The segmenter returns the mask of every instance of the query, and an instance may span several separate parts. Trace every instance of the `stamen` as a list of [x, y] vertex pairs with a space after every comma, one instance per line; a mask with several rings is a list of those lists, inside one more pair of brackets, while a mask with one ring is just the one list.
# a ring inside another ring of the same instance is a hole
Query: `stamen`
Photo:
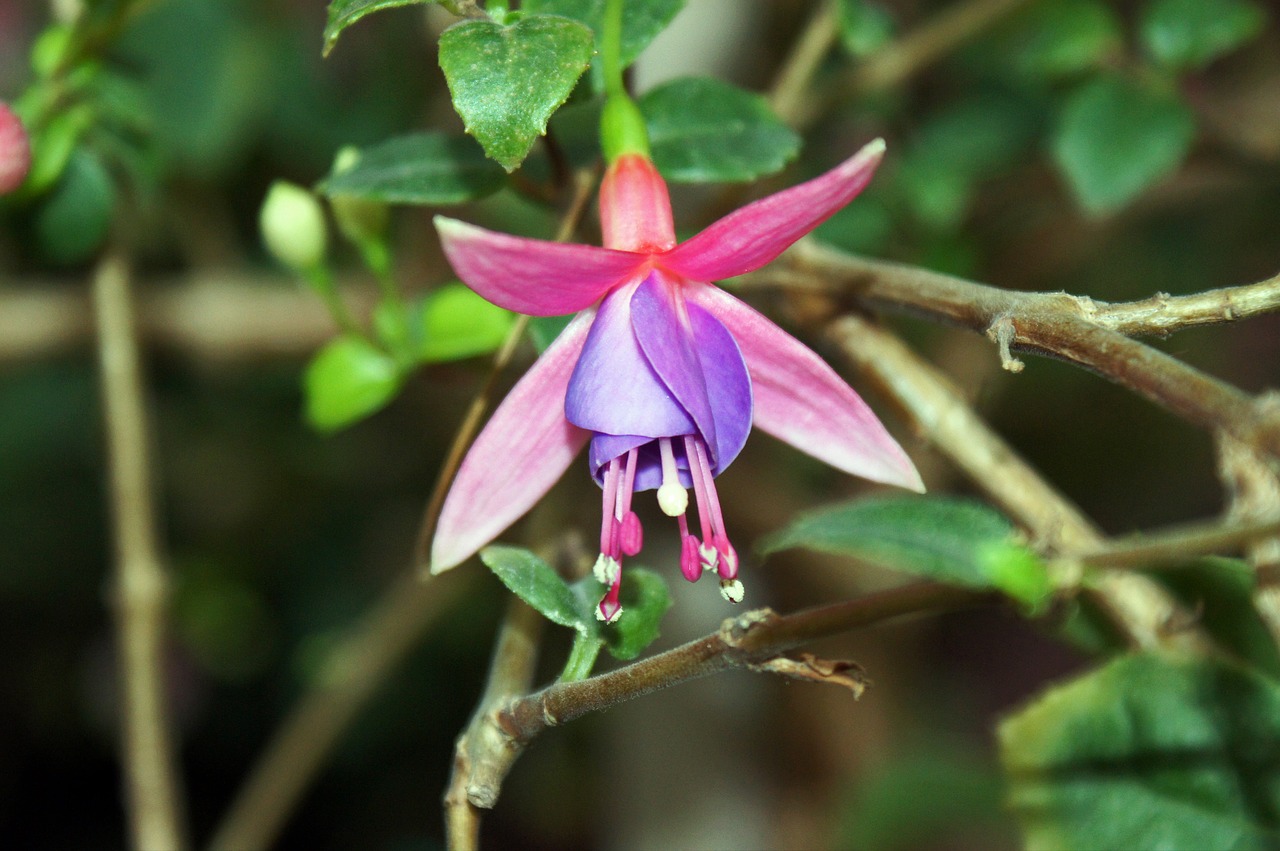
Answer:
[[669, 516], [676, 517], [684, 514], [688, 506], [688, 493], [680, 483], [673, 449], [670, 438], [658, 438], [662, 469], [662, 483], [657, 492], [657, 498], [662, 511]]
[[714, 545], [720, 556], [718, 567], [719, 575], [725, 580], [734, 580], [737, 574], [739, 563], [736, 551], [726, 536], [722, 533], [715, 538]]
[[613, 529], [620, 473], [620, 463], [616, 457], [609, 462], [602, 488], [603, 493], [602, 522], [600, 540], [600, 550], [601, 554], [614, 555], [614, 550], [612, 544], [614, 536]]
[[621, 574], [619, 569], [609, 590], [601, 601], [597, 608], [596, 615], [597, 619], [605, 623], [615, 623], [623, 611], [619, 601]]
[[643, 541], [643, 530], [638, 515], [633, 511], [628, 511], [624, 516], [619, 528], [618, 542], [622, 553], [627, 556], [634, 556], [641, 550]]
[[624, 478], [618, 500], [615, 507], [615, 517], [620, 521], [630, 511], [638, 458], [638, 447], [633, 447], [627, 454], [624, 470]]
[[742, 582], [736, 579], [725, 579], [720, 582], [720, 591], [723, 598], [727, 601], [734, 603], [740, 603], [743, 599], [745, 594], [745, 590]]
[[696, 537], [685, 533], [682, 538], [680, 565], [683, 576], [690, 582], [696, 582], [701, 576], [703, 572], [699, 551], [699, 543]]
[[602, 585], [611, 586], [617, 577], [621, 569], [620, 563], [612, 557], [602, 552], [598, 557], [593, 567], [593, 575]]
[[696, 439], [691, 436], [685, 436], [684, 439], [687, 457], [690, 467], [690, 474], [695, 494], [701, 530], [701, 538], [705, 541], [711, 540], [712, 530], [708, 520], [707, 504], [708, 500], [703, 477], [699, 469], [699, 458], [695, 449]]

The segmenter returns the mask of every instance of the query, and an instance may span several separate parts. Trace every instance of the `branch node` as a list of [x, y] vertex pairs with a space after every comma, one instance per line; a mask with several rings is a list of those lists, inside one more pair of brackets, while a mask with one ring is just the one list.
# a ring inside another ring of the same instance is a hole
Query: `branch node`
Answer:
[[762, 608], [745, 612], [735, 618], [729, 618], [722, 622], [719, 632], [720, 639], [729, 647], [737, 647], [745, 636], [755, 628], [775, 621], [780, 618], [775, 611], [769, 608]]
[[986, 336], [997, 344], [1002, 368], [1014, 374], [1022, 372], [1025, 366], [1024, 362], [1012, 355], [1011, 346], [1016, 340], [1017, 330], [1010, 316], [1006, 315], [1001, 315], [993, 321], [986, 331]]

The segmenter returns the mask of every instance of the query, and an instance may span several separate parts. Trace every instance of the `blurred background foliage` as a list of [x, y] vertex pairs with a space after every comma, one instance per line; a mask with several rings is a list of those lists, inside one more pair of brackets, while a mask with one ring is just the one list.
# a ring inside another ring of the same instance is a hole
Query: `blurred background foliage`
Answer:
[[[1015, 4], [934, 64], [883, 85], [859, 75], [903, 35], [976, 0], [841, 1], [839, 39], [798, 110], [799, 158], [779, 180], [727, 190], [739, 197], [813, 174], [882, 134], [890, 153], [871, 189], [818, 233], [834, 245], [1023, 290], [1062, 290], [1112, 301], [1260, 280], [1280, 266], [1280, 35], [1273, 12], [1241, 0], [1032, 0]], [[328, 175], [338, 149], [422, 131], [461, 132], [435, 53], [440, 31], [454, 19], [436, 8], [398, 9], [364, 19], [322, 60], [323, 8], [300, 0], [153, 0], [65, 68], [56, 3], [10, 0], [0, 10], [0, 95], [39, 118], [36, 168], [26, 192], [0, 201], [0, 296], [77, 291], [108, 239], [128, 247], [141, 289], [164, 295], [205, 281], [289, 294], [300, 286], [271, 263], [258, 238], [258, 207], [275, 179], [311, 186]], [[382, 411], [328, 436], [303, 419], [307, 359], [329, 335], [297, 312], [260, 337], [201, 348], [152, 338], [146, 354], [163, 534], [175, 580], [168, 668], [194, 836], [205, 840], [276, 724], [318, 674], [326, 651], [391, 581], [407, 569], [423, 506], [454, 429], [487, 368], [464, 347], [403, 372]], [[877, 685], [855, 706], [846, 695], [736, 673], [654, 696], [546, 735], [519, 765], [484, 830], [493, 848], [724, 847], [988, 848], [1014, 845], [992, 753], [992, 721], [1083, 662], [1077, 652], [1012, 614], [985, 612], [941, 616], [829, 642], [820, 652], [859, 659]], [[124, 831], [120, 797], [100, 404], [88, 331], [47, 347], [0, 349], [0, 680], [0, 831], [14, 848], [119, 847]], [[997, 429], [1111, 534], [1217, 514], [1223, 506], [1210, 437], [1099, 379], [1053, 361], [1031, 360], [1021, 376], [1005, 375], [986, 340], [896, 316], [889, 320], [949, 375]], [[441, 582], [467, 583], [461, 595], [352, 728], [280, 839], [280, 848], [436, 848], [451, 747], [476, 698], [506, 591], [473, 564]], [[634, 68], [641, 95], [682, 74], [707, 73], [751, 91], [766, 91], [818, 3], [692, 0]], [[777, 529], [798, 510], [870, 489], [757, 436], [720, 485], [730, 525], [745, 544]], [[1252, 393], [1280, 379], [1280, 317], [1182, 333], [1158, 345]], [[750, 602], [786, 610], [883, 586], [888, 573], [792, 551], [748, 566]], [[537, 145], [520, 180], [451, 216], [548, 237], [557, 216], [538, 189], [553, 164]], [[397, 279], [412, 302], [450, 281], [424, 206], [402, 206], [391, 219]], [[595, 497], [583, 478], [569, 477], [524, 528], [591, 527]], [[726, 609], [676, 584], [660, 647], [714, 630]], [[588, 76], [551, 128], [572, 161], [595, 142]], [[724, 188], [692, 185], [676, 190], [677, 227], [692, 232], [726, 205]], [[379, 288], [351, 245], [334, 244], [336, 274], [366, 310]], [[902, 435], [932, 490], [965, 492], [970, 488], [927, 448]], [[545, 673], [557, 671], [563, 646], [551, 643]], [[650, 567], [675, 566], [658, 547], [651, 543]], [[113, 2], [88, 4], [109, 19]]]

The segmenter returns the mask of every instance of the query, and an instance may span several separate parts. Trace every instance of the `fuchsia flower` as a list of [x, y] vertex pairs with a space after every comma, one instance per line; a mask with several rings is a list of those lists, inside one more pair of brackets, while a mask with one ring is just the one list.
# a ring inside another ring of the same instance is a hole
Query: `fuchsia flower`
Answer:
[[[591, 473], [604, 492], [597, 577], [609, 587], [597, 615], [608, 622], [618, 618], [622, 559], [640, 550], [643, 530], [631, 503], [634, 492], [655, 489], [662, 511], [677, 519], [682, 541], [681, 570], [690, 582], [714, 569], [727, 599], [741, 600], [737, 553], [728, 539], [714, 481], [742, 449], [752, 424], [842, 471], [918, 491], [924, 489], [915, 467], [867, 406], [822, 359], [755, 310], [709, 283], [759, 269], [854, 198], [867, 183], [884, 152], [879, 139], [828, 173], [739, 209], [677, 246], [666, 185], [650, 161], [639, 154], [624, 154], [609, 167], [598, 196], [605, 247], [555, 243], [500, 234], [444, 217], [435, 218], [446, 255], [463, 282], [494, 304], [531, 315], [578, 314], [510, 393], [472, 446], [445, 501], [432, 549], [432, 570], [439, 573], [465, 560], [526, 512], [550, 488], [587, 442]], [[686, 518], [689, 487], [694, 490], [699, 524], [694, 535]]]

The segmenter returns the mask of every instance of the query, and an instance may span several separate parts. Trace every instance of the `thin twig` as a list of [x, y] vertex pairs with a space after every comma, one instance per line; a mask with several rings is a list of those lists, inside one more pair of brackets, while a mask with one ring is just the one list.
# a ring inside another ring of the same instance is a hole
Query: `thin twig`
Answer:
[[474, 851], [478, 846], [480, 820], [477, 808], [492, 808], [496, 802], [496, 787], [488, 772], [502, 759], [493, 757], [511, 748], [495, 722], [497, 710], [512, 699], [528, 692], [533, 680], [539, 637], [545, 621], [542, 615], [513, 596], [496, 642], [485, 690], [469, 723], [456, 742], [454, 765], [449, 786], [444, 797], [444, 809], [448, 847], [453, 851]]
[[1207, 523], [1158, 532], [1146, 533], [1109, 541], [1096, 550], [1080, 553], [1079, 560], [1092, 566], [1117, 568], [1154, 566], [1164, 562], [1171, 562], [1212, 554], [1217, 554], [1237, 550], [1251, 543], [1280, 535], [1280, 519], [1270, 518], [1265, 520], [1239, 523]]
[[831, 0], [822, 0], [818, 8], [812, 15], [777, 74], [768, 95], [770, 106], [784, 123], [794, 125], [802, 111], [814, 75], [835, 42], [838, 32], [836, 3]]
[[287, 818], [349, 724], [431, 624], [468, 586], [470, 575], [462, 573], [426, 584], [408, 574], [395, 584], [327, 660], [311, 691], [294, 707], [264, 751], [209, 844], [216, 851], [265, 848], [270, 846]]
[[809, 99], [808, 108], [800, 118], [800, 124], [807, 124], [819, 115], [828, 114], [834, 105], [874, 92], [891, 89], [933, 64], [1025, 4], [1030, 0], [970, 0], [955, 4], [934, 15], [926, 22], [874, 53], [830, 86], [823, 97]]
[[168, 581], [161, 562], [155, 526], [141, 368], [133, 321], [128, 269], [122, 259], [113, 255], [103, 260], [93, 278], [93, 294], [98, 327], [101, 380], [106, 423], [111, 502], [116, 552], [116, 570], [114, 596], [120, 675], [123, 686], [123, 756], [132, 847], [139, 850], [184, 848], [186, 839], [163, 677]]
[[997, 343], [1015, 349], [1054, 356], [1090, 369], [1168, 409], [1196, 425], [1215, 433], [1220, 429], [1240, 441], [1280, 457], [1280, 418], [1246, 393], [1145, 344], [1092, 320], [1090, 302], [1064, 293], [1028, 293], [1000, 289], [914, 267], [850, 256], [807, 240], [793, 248], [782, 265], [762, 276], [775, 281], [793, 281], [808, 274], [843, 287], [845, 293], [878, 305], [911, 312], [965, 327], [991, 336]]
[[[451, 444], [449, 452], [438, 476], [424, 513], [416, 543], [414, 559], [420, 574], [424, 577], [430, 576], [430, 547], [443, 502], [468, 448], [478, 432], [500, 377], [510, 363], [527, 327], [529, 318], [522, 315], [514, 325], [494, 357], [491, 369], [480, 389], [473, 398]], [[576, 231], [594, 187], [597, 175], [593, 169], [576, 175], [572, 200], [557, 230], [556, 241], [567, 241]]]

